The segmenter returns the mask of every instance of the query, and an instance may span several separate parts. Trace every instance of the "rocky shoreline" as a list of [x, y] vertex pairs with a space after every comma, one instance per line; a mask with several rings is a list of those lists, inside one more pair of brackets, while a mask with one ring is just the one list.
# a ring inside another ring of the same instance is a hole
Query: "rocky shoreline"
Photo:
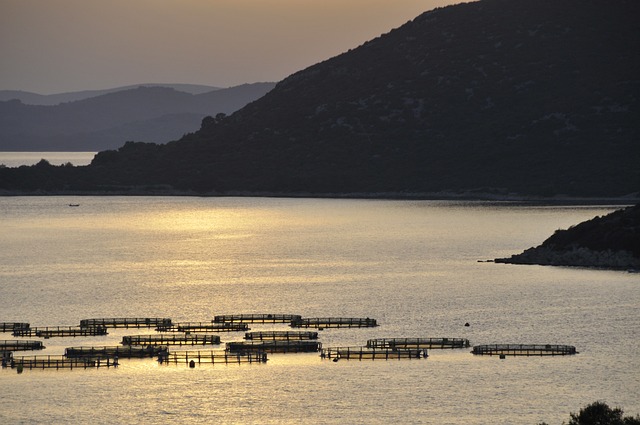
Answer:
[[567, 266], [619, 270], [640, 270], [640, 259], [633, 256], [632, 252], [624, 251], [614, 251], [610, 250], [602, 251], [596, 251], [583, 247], [574, 246], [569, 249], [561, 251], [556, 251], [548, 247], [541, 246], [533, 248], [530, 248], [519, 254], [514, 255], [508, 258], [498, 258], [493, 261], [497, 263], [536, 265]]
[[539, 246], [530, 248], [519, 254], [513, 255], [508, 258], [500, 258], [493, 260], [497, 263], [586, 267], [633, 271], [640, 270], [640, 204], [633, 207], [624, 208], [602, 217], [596, 217], [565, 230], [557, 231]]

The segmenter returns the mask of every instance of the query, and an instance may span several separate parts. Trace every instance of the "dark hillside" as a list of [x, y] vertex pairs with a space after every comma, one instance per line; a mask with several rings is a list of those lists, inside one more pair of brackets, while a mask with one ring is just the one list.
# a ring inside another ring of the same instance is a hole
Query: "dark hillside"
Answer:
[[640, 8], [638, 0], [484, 0], [429, 11], [403, 26], [346, 53], [291, 75], [266, 95], [223, 120], [205, 120], [201, 130], [158, 150], [132, 143], [116, 152], [100, 154], [89, 169], [86, 181], [108, 180], [118, 185], [158, 184], [207, 193], [224, 193], [230, 191], [292, 193], [379, 193], [480, 192], [503, 196], [513, 193], [540, 196], [562, 195], [604, 197], [620, 196], [640, 191]]
[[565, 230], [559, 230], [537, 247], [528, 249], [522, 253], [509, 258], [495, 260], [498, 262], [520, 264], [531, 264], [577, 266], [620, 268], [640, 268], [640, 204], [610, 213], [605, 216], [594, 218]]

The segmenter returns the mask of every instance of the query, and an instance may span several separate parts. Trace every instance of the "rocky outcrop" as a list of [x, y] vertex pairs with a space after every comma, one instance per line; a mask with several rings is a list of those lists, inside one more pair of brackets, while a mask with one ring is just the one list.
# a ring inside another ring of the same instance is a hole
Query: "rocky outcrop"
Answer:
[[560, 266], [570, 266], [617, 269], [640, 269], [640, 259], [633, 256], [629, 251], [594, 251], [584, 247], [575, 247], [562, 251], [556, 251], [547, 247], [539, 246], [541, 247], [531, 248], [526, 250], [522, 253], [508, 258], [496, 259], [495, 262], [500, 263], [549, 265]]
[[640, 270], [640, 205], [623, 209], [602, 217], [597, 217], [566, 230], [560, 230], [537, 247], [530, 248], [519, 254], [506, 258], [495, 259], [495, 262], [501, 263], [588, 267], [615, 269], [629, 269]]

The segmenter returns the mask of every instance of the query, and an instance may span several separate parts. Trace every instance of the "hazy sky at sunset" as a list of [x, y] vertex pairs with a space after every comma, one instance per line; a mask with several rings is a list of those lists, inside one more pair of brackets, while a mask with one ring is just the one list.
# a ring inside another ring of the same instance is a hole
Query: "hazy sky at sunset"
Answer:
[[348, 50], [403, 24], [421, 13], [436, 7], [460, 2], [449, 0], [0, 0], [0, 89], [26, 90], [44, 94], [91, 89], [101, 89], [140, 83], [192, 83], [227, 87], [248, 82], [279, 81], [294, 72]]

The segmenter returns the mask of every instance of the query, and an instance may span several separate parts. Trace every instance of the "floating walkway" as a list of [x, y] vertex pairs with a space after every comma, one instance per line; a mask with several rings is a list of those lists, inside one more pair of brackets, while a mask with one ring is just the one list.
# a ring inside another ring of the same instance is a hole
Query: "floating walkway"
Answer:
[[231, 342], [227, 343], [226, 346], [227, 351], [234, 352], [261, 351], [271, 353], [289, 353], [312, 352], [320, 351], [321, 345], [318, 341], [300, 340], [292, 341], [272, 340], [267, 341], [253, 341]]
[[64, 356], [56, 355], [43, 356], [29, 356], [15, 357], [10, 360], [9, 366], [16, 369], [20, 372], [24, 369], [66, 369], [83, 368], [118, 367], [118, 360], [110, 358], [68, 358]]
[[234, 322], [243, 323], [289, 323], [301, 319], [301, 315], [281, 314], [238, 314], [234, 315], [218, 315], [214, 317], [213, 322], [216, 323], [236, 323]]
[[471, 345], [468, 339], [454, 338], [392, 338], [386, 339], [371, 339], [367, 341], [367, 348], [388, 348], [395, 349], [397, 348], [406, 349], [418, 348], [443, 349], [467, 348]]
[[321, 358], [334, 359], [335, 362], [339, 359], [372, 360], [381, 359], [385, 360], [408, 359], [419, 359], [428, 357], [426, 349], [401, 349], [379, 348], [357, 347], [330, 347], [321, 350]]
[[327, 328], [351, 328], [374, 327], [378, 326], [375, 319], [367, 318], [302, 318], [291, 321], [291, 327], [308, 328], [316, 328], [320, 329]]
[[0, 332], [12, 332], [17, 329], [27, 329], [31, 326], [30, 325], [29, 323], [11, 322], [0, 322]]
[[267, 363], [267, 353], [263, 352], [255, 352], [233, 353], [225, 351], [180, 351], [178, 352], [167, 352], [158, 356], [158, 362], [161, 364], [187, 364], [191, 367], [202, 364], [256, 363]]
[[474, 346], [471, 353], [475, 355], [497, 355], [503, 358], [506, 356], [551, 356], [574, 355], [578, 353], [574, 346], [564, 345], [550, 345], [504, 344], [492, 344], [490, 345], [482, 345]]
[[123, 346], [113, 346], [91, 347], [70, 347], [65, 349], [65, 357], [72, 358], [82, 357], [125, 358], [136, 358], [155, 357], [167, 353], [168, 349], [167, 346], [155, 345], [138, 346], [127, 345]]
[[318, 339], [318, 332], [312, 332], [280, 331], [256, 331], [245, 333], [244, 340], [258, 340], [262, 341], [267, 340], [293, 341], [300, 340], [313, 340]]
[[171, 327], [171, 318], [93, 318], [91, 319], [85, 319], [81, 320], [80, 325], [82, 328], [99, 326], [111, 328], [133, 328], [156, 327]]
[[240, 332], [247, 331], [251, 328], [245, 323], [225, 323], [203, 322], [186, 322], [184, 323], [177, 323], [167, 327], [163, 326], [156, 327], [156, 331], [163, 332]]
[[215, 345], [221, 343], [220, 336], [216, 335], [200, 334], [189, 334], [185, 335], [167, 334], [156, 334], [154, 335], [144, 335], [124, 336], [122, 339], [121, 344], [126, 346], [129, 345]]
[[71, 327], [73, 326], [65, 327], [58, 326], [56, 327], [48, 327], [26, 328], [14, 329], [13, 336], [34, 337], [38, 337], [47, 339], [53, 337], [69, 337], [92, 336], [98, 336], [107, 335], [107, 328], [103, 326], [87, 327]]
[[0, 340], [0, 351], [7, 351], [5, 352], [14, 351], [41, 350], [43, 350], [45, 347], [41, 341], [29, 340]]

